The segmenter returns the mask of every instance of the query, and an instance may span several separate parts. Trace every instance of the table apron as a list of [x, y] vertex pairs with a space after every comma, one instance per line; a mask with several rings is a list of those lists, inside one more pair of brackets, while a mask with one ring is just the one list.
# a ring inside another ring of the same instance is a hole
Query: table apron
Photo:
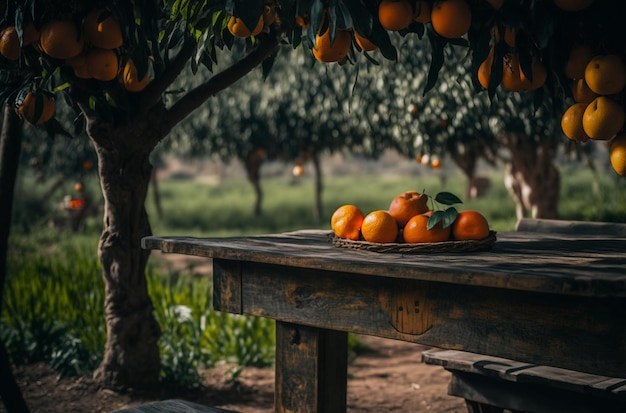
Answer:
[[271, 318], [281, 321], [327, 329], [379, 336], [448, 349], [455, 349], [615, 377], [626, 377], [626, 298], [597, 298], [532, 292], [397, 278], [358, 275], [342, 272], [323, 271], [270, 264], [214, 259], [214, 308], [221, 311]]

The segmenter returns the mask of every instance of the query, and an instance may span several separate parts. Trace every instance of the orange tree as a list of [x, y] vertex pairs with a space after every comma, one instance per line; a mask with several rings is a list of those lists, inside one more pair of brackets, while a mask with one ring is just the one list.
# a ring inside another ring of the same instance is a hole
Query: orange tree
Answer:
[[[53, 108], [63, 100], [76, 111], [75, 126], [84, 129], [98, 156], [98, 169], [104, 200], [103, 230], [98, 249], [106, 285], [107, 340], [104, 358], [95, 375], [104, 385], [143, 387], [156, 383], [159, 374], [158, 327], [152, 314], [152, 306], [146, 290], [145, 269], [148, 253], [140, 248], [140, 239], [151, 232], [144, 204], [151, 171], [149, 155], [179, 122], [208, 100], [260, 65], [267, 74], [280, 43], [314, 55], [319, 61], [362, 64], [370, 61], [358, 52], [377, 48], [385, 59], [396, 60], [398, 54], [388, 32], [417, 33], [432, 45], [424, 91], [428, 92], [435, 86], [450, 43], [467, 49], [467, 63], [476, 81], [477, 94], [481, 78], [490, 98], [501, 87], [512, 93], [531, 93], [538, 104], [547, 96], [568, 99], [570, 81], [563, 71], [577, 42], [588, 44], [592, 54], [619, 56], [586, 80], [603, 99], [591, 105], [583, 130], [592, 139], [610, 139], [624, 128], [619, 116], [623, 97], [614, 84], [606, 88], [602, 79], [614, 78], [624, 54], [623, 2], [556, 0], [282, 0], [279, 6], [274, 0], [116, 0], [112, 1], [62, 0], [10, 0], [0, 4], [3, 18], [0, 24], [1, 96], [26, 120], [55, 134], [63, 130]], [[188, 89], [166, 104], [163, 96], [187, 66], [195, 73], [200, 64], [214, 70], [221, 50], [227, 51], [235, 41], [247, 43], [249, 52], [196, 87]], [[478, 76], [483, 61], [489, 62], [484, 67], [489, 76]]]

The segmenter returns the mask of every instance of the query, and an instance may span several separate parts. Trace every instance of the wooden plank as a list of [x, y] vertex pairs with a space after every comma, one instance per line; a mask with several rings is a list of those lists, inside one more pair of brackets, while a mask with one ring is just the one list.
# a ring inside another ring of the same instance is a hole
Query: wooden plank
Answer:
[[542, 234], [526, 232], [498, 234], [498, 240], [491, 251], [472, 253], [384, 254], [333, 247], [327, 239], [328, 231], [310, 230], [283, 234], [261, 236], [205, 239], [166, 237], [148, 237], [141, 240], [144, 248], [223, 259], [267, 263], [326, 271], [343, 271], [363, 275], [399, 278], [540, 292], [585, 296], [626, 297], [626, 273], [623, 268], [626, 257], [626, 237], [588, 236], [582, 237], [563, 234]]
[[276, 379], [275, 412], [280, 413], [345, 413], [347, 404], [347, 333], [285, 323], [278, 321], [276, 325]]
[[237, 413], [233, 411], [221, 409], [216, 407], [206, 406], [182, 400], [173, 399], [171, 400], [166, 400], [158, 402], [141, 405], [117, 411], [113, 413]]
[[236, 261], [224, 260], [214, 260], [213, 265], [213, 307], [215, 310], [238, 314], [242, 314], [242, 291], [241, 268], [241, 263]]
[[[587, 297], [562, 296], [546, 294], [540, 295], [519, 291], [505, 290], [496, 292], [488, 288], [379, 277], [364, 277], [338, 272], [323, 272], [305, 269], [254, 263], [242, 263], [242, 291], [243, 313], [272, 318], [291, 323], [310, 325], [322, 328], [388, 337], [453, 350], [460, 350], [506, 358], [528, 363], [549, 365], [610, 376], [618, 376], [626, 370], [626, 326], [615, 314], [626, 314], [626, 300], [613, 298], [596, 299]], [[419, 325], [409, 323], [397, 324], [395, 310], [409, 301], [412, 292], [420, 303], [420, 309], [429, 313], [419, 318]], [[393, 301], [398, 291], [407, 291], [400, 302]]]
[[626, 402], [622, 400], [617, 400], [610, 398], [599, 398], [562, 389], [554, 388], [528, 383], [516, 383], [471, 373], [459, 372], [453, 372], [449, 388], [449, 394], [479, 403], [518, 411], [538, 413], [558, 413], [562, 412], [575, 413], [623, 413], [626, 409]]
[[509, 375], [511, 371], [518, 371], [536, 366], [534, 364], [524, 363], [504, 358], [487, 356], [480, 354], [454, 350], [437, 350], [433, 349], [422, 352], [422, 361], [428, 364], [439, 365], [449, 370], [465, 372], [499, 377], [506, 380], [515, 380], [517, 377]]
[[566, 234], [587, 235], [622, 236], [626, 236], [626, 224], [621, 223], [598, 222], [563, 220], [541, 219], [535, 219], [523, 218], [516, 223], [516, 231], [523, 231], [545, 233], [555, 234], [556, 233]]

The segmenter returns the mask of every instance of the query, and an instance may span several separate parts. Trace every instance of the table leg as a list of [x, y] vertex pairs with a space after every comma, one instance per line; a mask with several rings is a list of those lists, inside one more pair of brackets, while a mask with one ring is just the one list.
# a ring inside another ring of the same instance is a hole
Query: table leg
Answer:
[[275, 409], [276, 413], [346, 413], [347, 384], [347, 332], [330, 330], [276, 321], [276, 354]]

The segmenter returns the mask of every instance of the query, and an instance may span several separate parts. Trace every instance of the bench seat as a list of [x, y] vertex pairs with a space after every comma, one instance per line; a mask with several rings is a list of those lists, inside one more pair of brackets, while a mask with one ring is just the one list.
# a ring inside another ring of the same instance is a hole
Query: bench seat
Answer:
[[174, 399], [145, 404], [113, 412], [114, 413], [236, 413], [236, 412], [208, 406], [182, 400]]
[[571, 413], [626, 412], [626, 379], [601, 376], [547, 366], [542, 366], [506, 359], [461, 351], [432, 349], [422, 353], [422, 362], [429, 364], [442, 366], [452, 373], [448, 391], [450, 395], [465, 398], [469, 413], [503, 412], [505, 409], [514, 412], [553, 413], [567, 412]]

